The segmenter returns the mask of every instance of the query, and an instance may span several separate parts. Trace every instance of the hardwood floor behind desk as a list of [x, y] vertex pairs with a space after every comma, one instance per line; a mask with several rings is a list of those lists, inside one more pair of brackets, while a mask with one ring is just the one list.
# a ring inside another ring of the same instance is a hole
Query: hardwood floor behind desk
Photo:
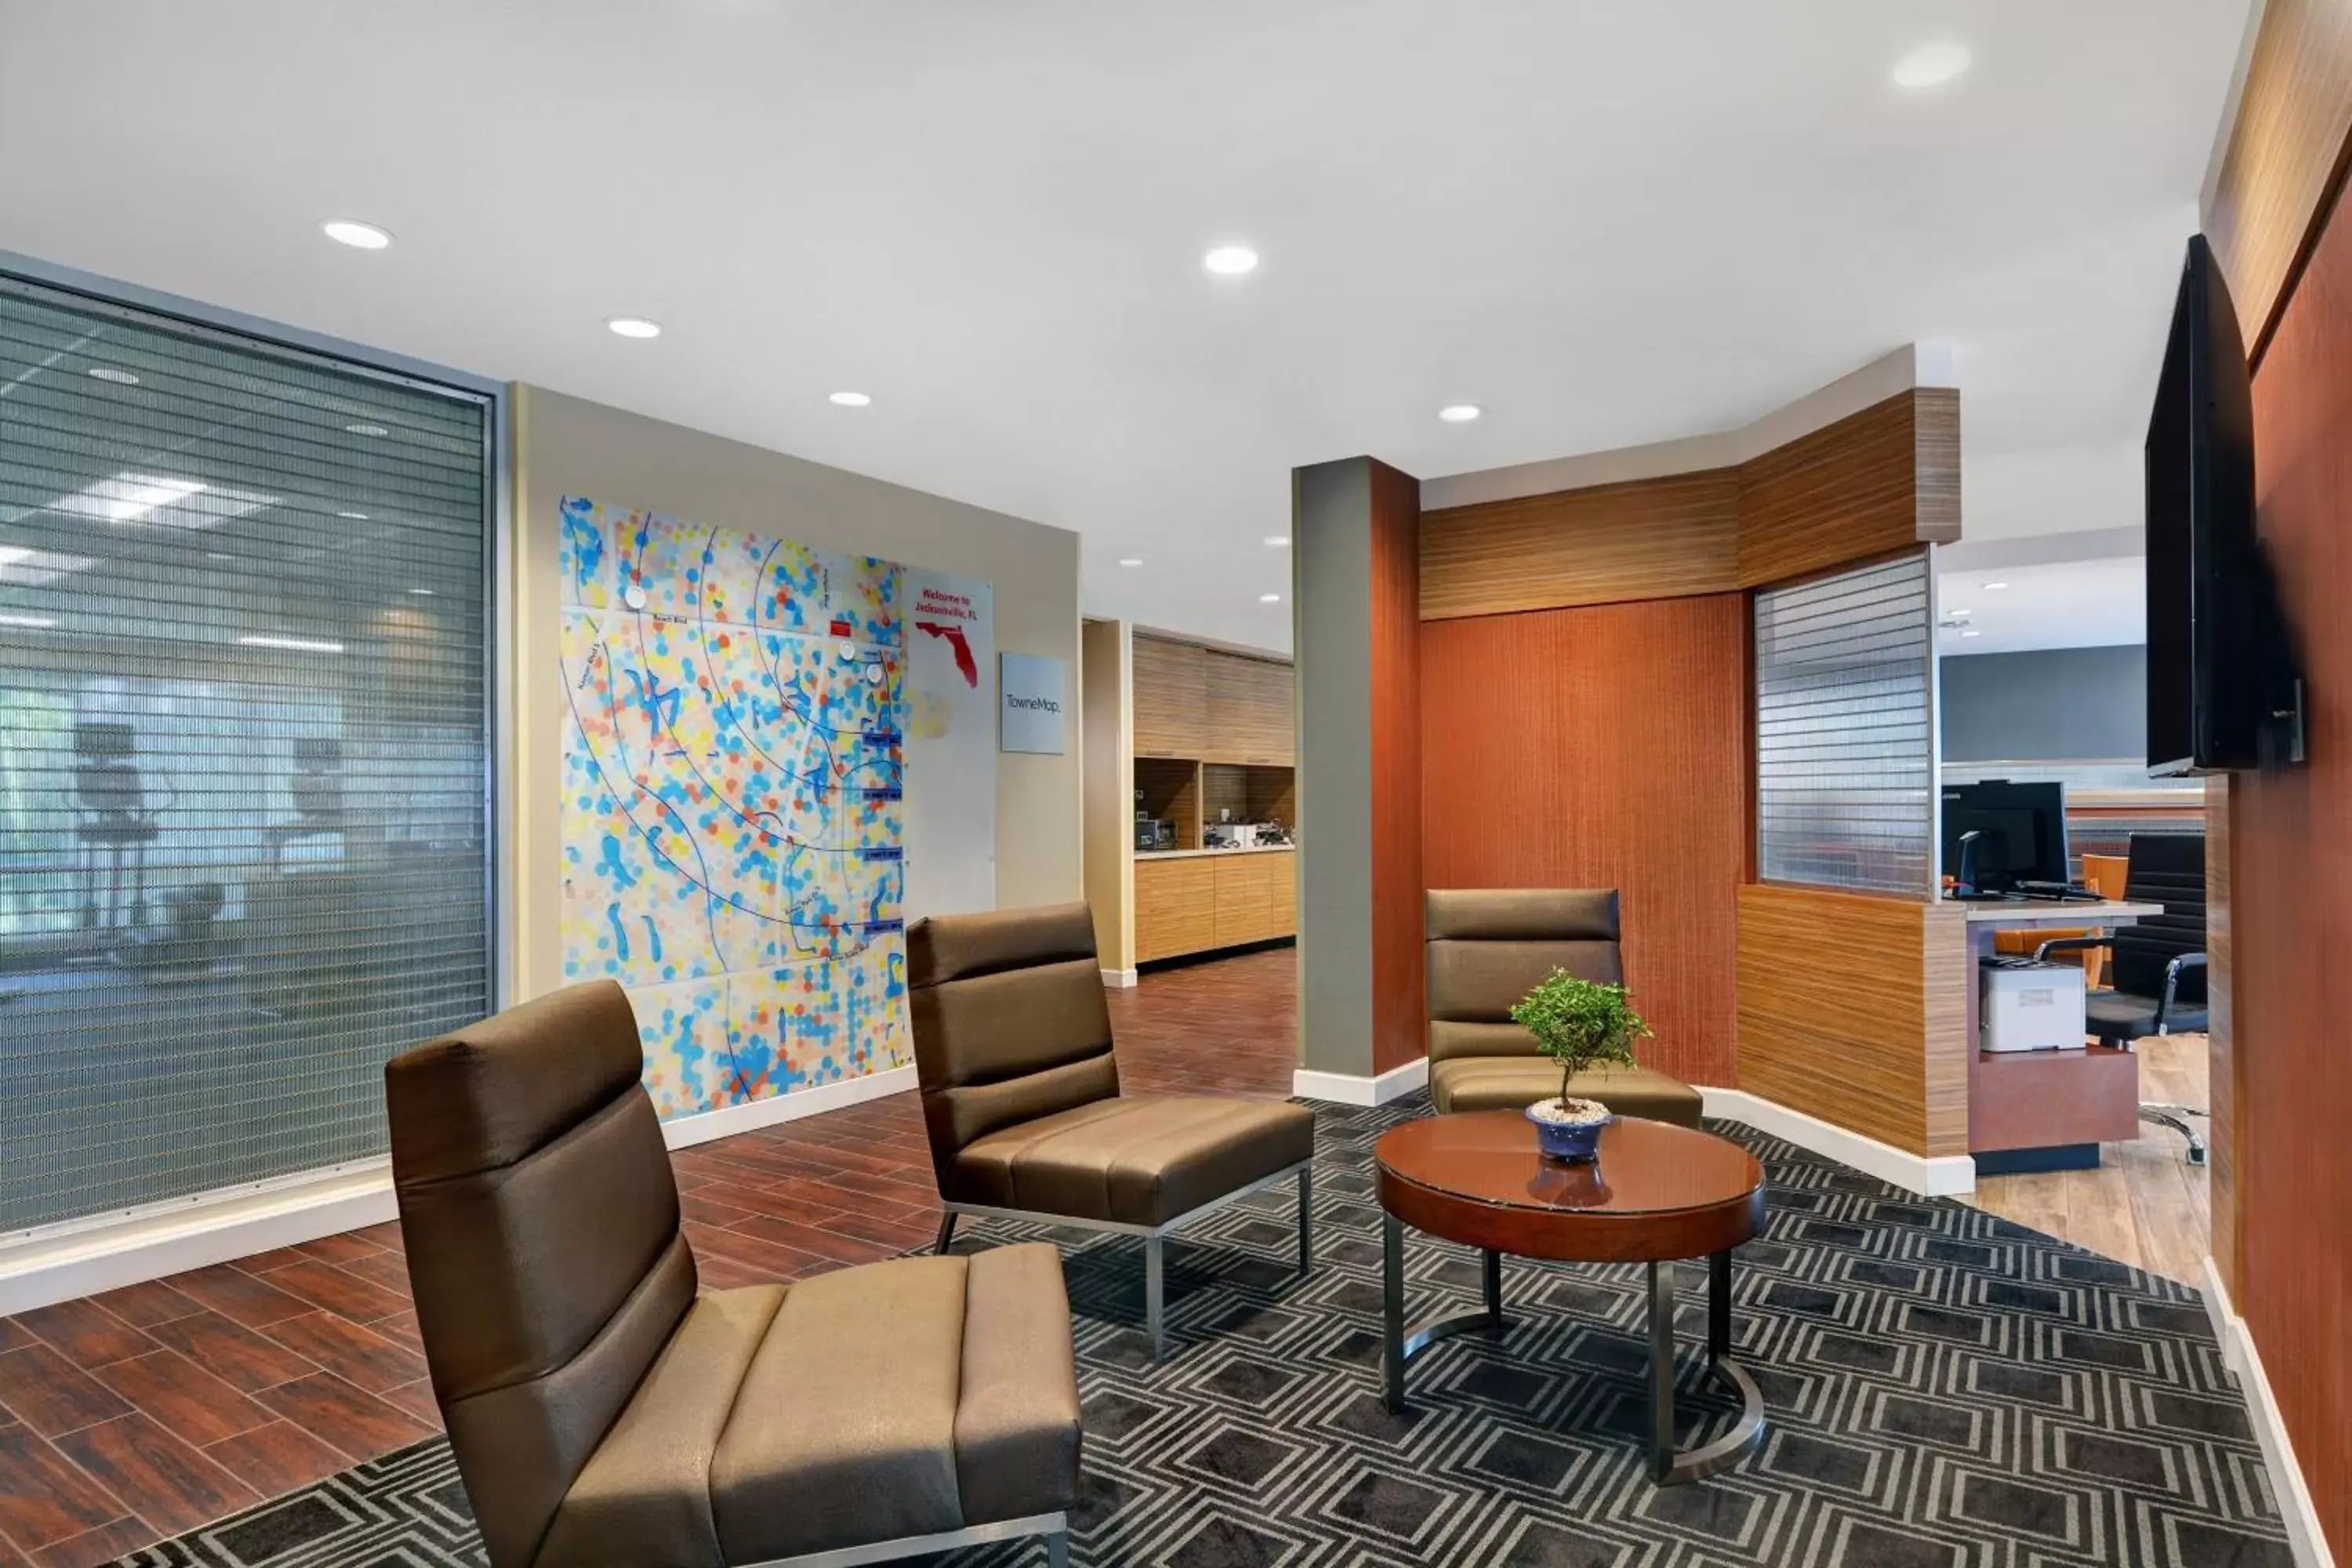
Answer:
[[[2102, 1145], [2102, 1164], [2096, 1169], [1979, 1178], [1972, 1202], [1988, 1211], [2164, 1277], [2202, 1289], [2202, 1261], [2210, 1247], [2209, 1169], [2187, 1163], [2184, 1140], [2174, 1131], [2143, 1123], [2137, 1140]], [[2146, 1038], [2137, 1043], [2143, 1100], [2208, 1106], [2207, 1042], [2202, 1034]]]

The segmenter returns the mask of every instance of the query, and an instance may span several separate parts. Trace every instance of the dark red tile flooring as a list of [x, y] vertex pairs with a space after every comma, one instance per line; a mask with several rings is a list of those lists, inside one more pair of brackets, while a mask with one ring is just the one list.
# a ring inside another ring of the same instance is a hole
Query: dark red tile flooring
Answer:
[[[87, 1568], [424, 1437], [439, 1426], [410, 1302], [399, 1228], [394, 1222], [0, 1320], [0, 1568]], [[916, 1097], [905, 1094], [682, 1151], [672, 1156], [702, 1281], [715, 1289], [803, 1276], [898, 1254], [932, 1237], [940, 1215]], [[1282, 949], [1148, 975], [1139, 988], [1109, 994], [1126, 1092], [1287, 1096], [1295, 1058], [1295, 957]]]

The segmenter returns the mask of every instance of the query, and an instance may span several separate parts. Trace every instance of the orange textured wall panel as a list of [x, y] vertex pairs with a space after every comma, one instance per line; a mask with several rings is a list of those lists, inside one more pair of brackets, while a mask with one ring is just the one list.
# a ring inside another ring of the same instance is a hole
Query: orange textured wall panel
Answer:
[[1749, 821], [1745, 595], [1727, 594], [1423, 623], [1421, 669], [1423, 858], [1428, 887], [1615, 887], [1621, 890], [1628, 979], [1657, 1037], [1640, 1047], [1643, 1063], [1694, 1083], [1729, 1087], [1736, 1082], [1738, 908]]
[[2352, 207], [2339, 205], [2277, 323], [2254, 385], [2258, 515], [2306, 669], [2307, 765], [2232, 777], [2227, 792], [2228, 1047], [2223, 1055], [2232, 1116], [2226, 1167], [2237, 1182], [2239, 1300], [2336, 1560], [2352, 1560], [2352, 1158], [2344, 1138], [2352, 1122], [2352, 1057], [2345, 1021], [2352, 1016], [2352, 967], [2344, 961], [2352, 921], [2352, 625], [2344, 609], [2352, 594]]
[[1376, 1074], [1410, 1063], [1427, 1053], [1423, 941], [1422, 749], [1419, 554], [1420, 510], [1418, 480], [1374, 461], [1371, 465], [1371, 597], [1368, 654], [1372, 662], [1370, 731], [1372, 863], [1373, 1062]]

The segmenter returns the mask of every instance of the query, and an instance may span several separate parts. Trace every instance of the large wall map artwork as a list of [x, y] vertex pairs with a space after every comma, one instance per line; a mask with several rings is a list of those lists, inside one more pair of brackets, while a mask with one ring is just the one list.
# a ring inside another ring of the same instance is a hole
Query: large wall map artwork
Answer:
[[562, 501], [562, 669], [570, 708], [564, 737], [562, 944], [566, 979], [614, 978], [630, 993], [645, 1046], [646, 1088], [667, 1120], [895, 1068], [910, 1060], [904, 985], [905, 570], [899, 565], [568, 497]]

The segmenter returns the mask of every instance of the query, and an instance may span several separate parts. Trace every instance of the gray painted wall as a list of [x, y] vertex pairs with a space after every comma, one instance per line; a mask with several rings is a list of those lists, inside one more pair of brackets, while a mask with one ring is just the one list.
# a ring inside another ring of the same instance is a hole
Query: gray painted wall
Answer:
[[2146, 754], [2146, 647], [2130, 645], [1941, 658], [1941, 735], [1943, 761], [2144, 759]]
[[1309, 1069], [1363, 1077], [1372, 1075], [1370, 743], [1370, 617], [1371, 573], [1369, 459], [1358, 458], [1294, 470], [1293, 597], [1298, 739], [1300, 1063]]

